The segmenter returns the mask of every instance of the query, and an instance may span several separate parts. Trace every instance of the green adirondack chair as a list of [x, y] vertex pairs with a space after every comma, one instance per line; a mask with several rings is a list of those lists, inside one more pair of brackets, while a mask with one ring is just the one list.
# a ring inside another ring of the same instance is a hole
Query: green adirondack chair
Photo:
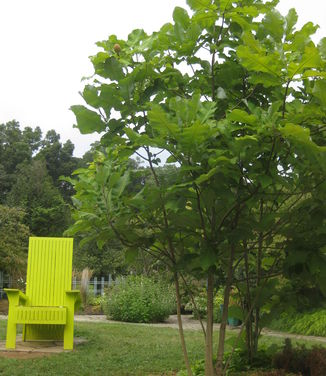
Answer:
[[6, 349], [15, 349], [16, 345], [16, 330], [17, 324], [23, 324], [23, 341], [40, 340], [63, 340], [65, 349], [69, 350], [73, 348], [74, 316], [75, 305], [79, 300], [79, 291], [71, 289], [72, 265], [73, 238], [60, 238], [30, 237], [29, 244], [26, 295], [22, 292], [16, 289], [5, 289], [9, 302], [9, 307], [7, 327]]

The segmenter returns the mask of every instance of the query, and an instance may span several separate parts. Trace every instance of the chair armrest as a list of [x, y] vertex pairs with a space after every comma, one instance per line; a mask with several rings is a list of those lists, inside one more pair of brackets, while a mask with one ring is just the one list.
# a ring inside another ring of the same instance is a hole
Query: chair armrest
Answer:
[[9, 303], [15, 304], [18, 305], [21, 300], [24, 305], [26, 303], [28, 299], [26, 295], [21, 291], [17, 289], [11, 289], [5, 288], [4, 290], [6, 293], [8, 297]]
[[68, 302], [72, 302], [74, 306], [75, 304], [75, 309], [77, 309], [80, 307], [81, 303], [80, 291], [78, 290], [67, 290], [65, 291], [66, 295], [66, 301]]
[[80, 297], [80, 291], [78, 290], [66, 290], [65, 292], [67, 295], [72, 297], [76, 299], [78, 298], [79, 295]]

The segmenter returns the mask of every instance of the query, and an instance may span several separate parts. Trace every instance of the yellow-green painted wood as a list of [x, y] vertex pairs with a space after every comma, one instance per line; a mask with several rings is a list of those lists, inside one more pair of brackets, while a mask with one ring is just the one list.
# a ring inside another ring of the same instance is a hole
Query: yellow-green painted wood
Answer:
[[66, 307], [32, 307], [18, 306], [14, 311], [14, 319], [15, 323], [20, 324], [41, 324], [46, 323], [51, 324], [62, 325], [66, 324]]
[[29, 242], [26, 295], [18, 290], [12, 289], [6, 289], [9, 301], [9, 310], [8, 315], [6, 347], [10, 349], [15, 348], [16, 336], [16, 324], [23, 324], [23, 340], [64, 340], [64, 349], [73, 349], [74, 309], [79, 296], [79, 291], [71, 289], [72, 263], [73, 239], [69, 238], [52, 238], [30, 237]]

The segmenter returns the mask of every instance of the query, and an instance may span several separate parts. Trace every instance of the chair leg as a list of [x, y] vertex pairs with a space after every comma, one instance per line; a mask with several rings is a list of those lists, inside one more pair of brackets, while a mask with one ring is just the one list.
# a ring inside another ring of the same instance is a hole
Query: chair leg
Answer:
[[13, 323], [9, 320], [8, 319], [7, 325], [7, 329], [6, 344], [6, 348], [9, 349], [15, 349], [16, 347], [16, 333], [17, 327], [16, 323]]
[[67, 320], [67, 322], [64, 328], [64, 349], [67, 350], [73, 350], [73, 346], [74, 330], [74, 323], [73, 318], [72, 316], [72, 320]]

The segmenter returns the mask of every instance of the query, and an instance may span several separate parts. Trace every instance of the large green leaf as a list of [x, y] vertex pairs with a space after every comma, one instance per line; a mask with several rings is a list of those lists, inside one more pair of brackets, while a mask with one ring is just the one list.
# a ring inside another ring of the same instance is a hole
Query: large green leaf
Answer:
[[99, 93], [101, 101], [101, 104], [104, 109], [109, 108], [109, 109], [113, 108], [118, 111], [119, 111], [123, 108], [122, 99], [121, 97], [120, 99], [120, 93], [115, 84], [102, 84], [100, 88], [99, 89]]
[[251, 115], [244, 111], [242, 110], [236, 109], [231, 112], [231, 113], [227, 115], [227, 119], [231, 121], [243, 123], [253, 125], [257, 125], [257, 122], [258, 120], [255, 115]]
[[220, 0], [217, 2], [222, 13], [228, 10], [233, 8], [233, 4], [236, 4], [240, 2], [240, 0]]
[[321, 104], [325, 109], [326, 107], [326, 80], [318, 80], [320, 81], [316, 81], [314, 87], [313, 92], [314, 96], [318, 98]]
[[325, 37], [323, 38], [322, 38], [318, 46], [319, 49], [322, 57], [324, 58], [322, 59], [326, 59], [326, 37]]
[[153, 106], [151, 111], [148, 112], [148, 118], [152, 127], [156, 130], [162, 135], [166, 135], [168, 134], [175, 135], [179, 130], [179, 129], [178, 125], [174, 123], [169, 120], [165, 111], [159, 106]]
[[236, 12], [233, 12], [228, 15], [228, 16], [232, 21], [240, 26], [244, 32], [247, 31], [254, 29], [255, 29], [255, 25], [254, 27], [250, 22], [249, 23], [245, 16], [243, 16], [240, 14]]
[[286, 50], [292, 51], [297, 54], [298, 52], [302, 52], [303, 53], [307, 45], [311, 44], [311, 35], [315, 33], [317, 31], [318, 27], [311, 22], [308, 22], [299, 30], [294, 33], [289, 35], [287, 39], [291, 42], [289, 44], [285, 44], [283, 48]]
[[254, 36], [251, 32], [244, 32], [242, 35], [242, 39], [245, 45], [246, 45], [252, 49], [255, 53], [264, 54], [265, 54], [266, 50], [263, 48], [259, 42]]
[[101, 185], [104, 185], [109, 177], [111, 172], [111, 170], [108, 166], [104, 165], [101, 165], [97, 166], [97, 169], [95, 177], [96, 182]]
[[267, 13], [263, 21], [263, 25], [265, 29], [277, 42], [281, 42], [284, 32], [284, 27], [285, 21], [284, 19], [278, 11], [274, 9], [274, 10], [271, 11]]
[[124, 76], [122, 66], [119, 62], [115, 57], [111, 56], [105, 60], [103, 67], [103, 70], [102, 74], [107, 78], [111, 79], [112, 80], [119, 80], [123, 78]]
[[218, 172], [218, 167], [215, 167], [211, 169], [206, 173], [201, 175], [196, 179], [196, 183], [199, 184], [201, 184], [207, 181], [212, 177]]
[[74, 113], [76, 117], [77, 121], [77, 127], [82, 134], [87, 134], [95, 132], [99, 133], [105, 131], [106, 125], [102, 120], [100, 115], [93, 111], [92, 111], [81, 105], [71, 106], [71, 109]]
[[179, 24], [181, 25], [183, 29], [187, 29], [190, 23], [190, 19], [188, 14], [186, 10], [180, 7], [175, 7], [174, 11], [173, 12], [173, 18], [174, 22]]
[[188, 4], [190, 8], [196, 11], [201, 10], [205, 10], [210, 8], [211, 6], [212, 8], [212, 1], [210, 0], [187, 0], [187, 4]]
[[298, 20], [298, 15], [295, 9], [293, 8], [291, 8], [288, 13], [285, 19], [286, 21], [285, 33], [287, 37], [288, 36], [291, 35]]
[[199, 11], [194, 14], [192, 18], [192, 24], [194, 24], [199, 25], [201, 29], [203, 29], [213, 27], [218, 18], [218, 14], [215, 9], [213, 10], [205, 10]]
[[139, 45], [143, 43], [144, 39], [148, 38], [147, 37], [147, 34], [145, 33], [143, 29], [134, 29], [128, 36], [128, 42], [127, 42], [130, 47], [138, 49]]
[[87, 104], [88, 104], [93, 107], [98, 108], [100, 108], [102, 105], [101, 101], [99, 97], [98, 88], [95, 87], [91, 85], [86, 85], [83, 91], [83, 97]]
[[300, 62], [291, 62], [288, 67], [288, 77], [292, 80], [295, 75], [303, 73], [304, 70], [308, 68], [319, 68], [321, 63], [321, 59], [320, 56], [319, 51], [314, 45], [310, 45], [305, 48], [305, 51], [302, 57]]
[[237, 50], [237, 54], [243, 66], [247, 68], [250, 71], [254, 71], [268, 73], [274, 76], [278, 77], [281, 75], [282, 65], [279, 55], [275, 53], [268, 55], [264, 55], [255, 53], [247, 46], [242, 46], [240, 45]]
[[126, 188], [130, 180], [130, 176], [129, 172], [126, 172], [125, 174], [120, 177], [120, 178], [116, 183], [116, 196], [119, 197], [120, 197]]
[[288, 123], [279, 131], [286, 137], [297, 142], [297, 143], [309, 148], [310, 148], [311, 155], [312, 154], [317, 151], [323, 152], [326, 150], [326, 146], [319, 146], [315, 143], [312, 140], [310, 134], [310, 130], [301, 126], [289, 123]]
[[[243, 14], [247, 16], [256, 17], [259, 15], [259, 11], [257, 7], [253, 6], [236, 6], [238, 7], [233, 7], [232, 10], [233, 13], [239, 13]], [[232, 3], [234, 3], [233, 1]]]

